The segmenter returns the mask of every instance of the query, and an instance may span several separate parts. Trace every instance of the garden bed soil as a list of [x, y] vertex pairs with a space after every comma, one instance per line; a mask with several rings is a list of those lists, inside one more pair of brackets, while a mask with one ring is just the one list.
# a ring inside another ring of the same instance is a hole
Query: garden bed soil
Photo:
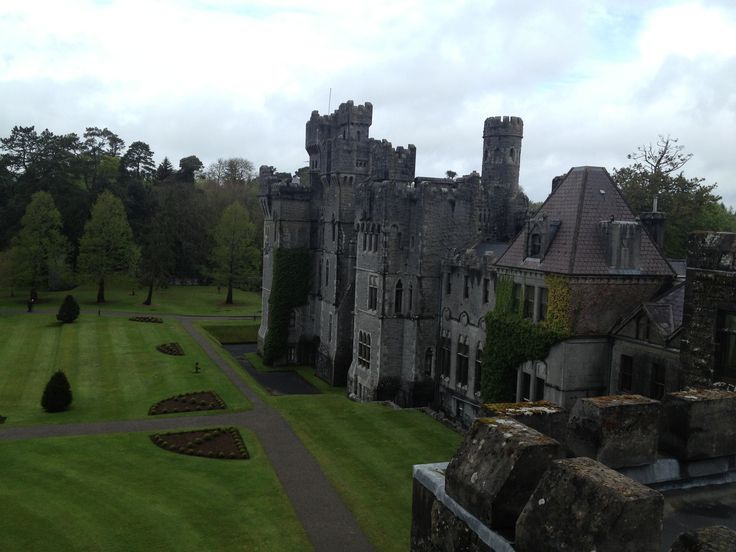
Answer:
[[237, 459], [244, 460], [249, 458], [249, 454], [239, 431], [233, 427], [158, 434], [151, 435], [152, 442], [165, 450], [181, 454], [208, 458], [223, 459]]
[[201, 391], [190, 393], [177, 395], [163, 400], [150, 407], [149, 411], [149, 415], [154, 415], [175, 413], [201, 411], [223, 409], [227, 408], [224, 402], [218, 394], [212, 391]]
[[172, 342], [170, 343], [165, 343], [157, 346], [156, 349], [160, 352], [170, 355], [177, 356], [183, 356], [184, 352], [181, 346], [178, 342]]
[[138, 322], [151, 323], [163, 323], [162, 318], [154, 316], [134, 316], [129, 318], [130, 321]]

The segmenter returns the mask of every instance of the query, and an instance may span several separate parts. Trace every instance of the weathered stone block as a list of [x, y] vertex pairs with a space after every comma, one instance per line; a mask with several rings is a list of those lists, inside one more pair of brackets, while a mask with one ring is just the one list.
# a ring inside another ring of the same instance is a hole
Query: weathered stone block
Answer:
[[662, 425], [660, 439], [660, 445], [663, 450], [684, 461], [703, 459], [736, 454], [736, 424], [733, 423], [736, 418], [736, 392], [714, 389], [697, 389], [668, 394], [664, 399], [662, 405]]
[[589, 458], [581, 457], [553, 462], [527, 503], [517, 522], [515, 547], [518, 552], [555, 552], [563, 550], [568, 552], [658, 552], [661, 546], [662, 520], [664, 501], [661, 494], [622, 475]]
[[736, 550], [736, 532], [723, 526], [713, 526], [700, 529], [696, 531], [684, 533], [680, 535], [670, 548], [670, 552], [732, 552]]
[[566, 437], [566, 428], [568, 417], [567, 409], [548, 401], [538, 401], [536, 402], [506, 403], [491, 403], [482, 405], [482, 415], [488, 417], [504, 416], [512, 418], [556, 440], [564, 446]]
[[575, 455], [593, 458], [612, 468], [650, 464], [656, 461], [657, 453], [660, 407], [660, 402], [638, 395], [612, 395], [578, 400], [571, 412], [567, 428], [567, 447]]
[[563, 456], [562, 449], [557, 441], [511, 418], [481, 418], [476, 421], [447, 468], [445, 489], [448, 495], [484, 523], [495, 529], [513, 529], [518, 516], [542, 475], [553, 460]]

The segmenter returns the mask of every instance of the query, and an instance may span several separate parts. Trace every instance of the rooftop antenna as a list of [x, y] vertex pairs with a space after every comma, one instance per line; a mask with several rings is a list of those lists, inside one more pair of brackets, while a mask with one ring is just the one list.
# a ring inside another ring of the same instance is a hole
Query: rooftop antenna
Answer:
[[327, 114], [330, 114], [331, 104], [331, 88], [330, 86], [329, 92], [328, 103], [328, 107]]

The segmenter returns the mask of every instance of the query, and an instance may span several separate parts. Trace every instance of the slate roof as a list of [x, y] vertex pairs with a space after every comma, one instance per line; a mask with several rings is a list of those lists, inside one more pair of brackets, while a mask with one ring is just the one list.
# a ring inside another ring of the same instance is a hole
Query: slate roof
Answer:
[[535, 218], [545, 215], [552, 221], [561, 221], [560, 226], [542, 260], [526, 258], [527, 228], [523, 229], [514, 239], [508, 249], [496, 264], [505, 267], [530, 269], [570, 275], [612, 275], [631, 274], [647, 276], [674, 276], [673, 270], [645, 231], [641, 233], [640, 270], [622, 270], [609, 268], [598, 232], [598, 222], [613, 219], [620, 221], [634, 221], [635, 217], [604, 167], [573, 167], [538, 211]]
[[616, 327], [615, 333], [643, 311], [663, 338], [669, 338], [682, 327], [685, 295], [685, 281], [680, 281], [679, 283], [667, 291], [651, 302], [644, 303], [639, 306]]

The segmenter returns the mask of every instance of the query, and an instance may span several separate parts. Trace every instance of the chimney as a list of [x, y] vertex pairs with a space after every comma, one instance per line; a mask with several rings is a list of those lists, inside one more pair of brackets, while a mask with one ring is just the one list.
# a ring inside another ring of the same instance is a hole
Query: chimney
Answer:
[[666, 214], [657, 210], [658, 199], [655, 197], [653, 200], [653, 207], [651, 212], [646, 212], [640, 213], [639, 217], [641, 224], [649, 236], [660, 250], [664, 250], [664, 229], [666, 217]]

